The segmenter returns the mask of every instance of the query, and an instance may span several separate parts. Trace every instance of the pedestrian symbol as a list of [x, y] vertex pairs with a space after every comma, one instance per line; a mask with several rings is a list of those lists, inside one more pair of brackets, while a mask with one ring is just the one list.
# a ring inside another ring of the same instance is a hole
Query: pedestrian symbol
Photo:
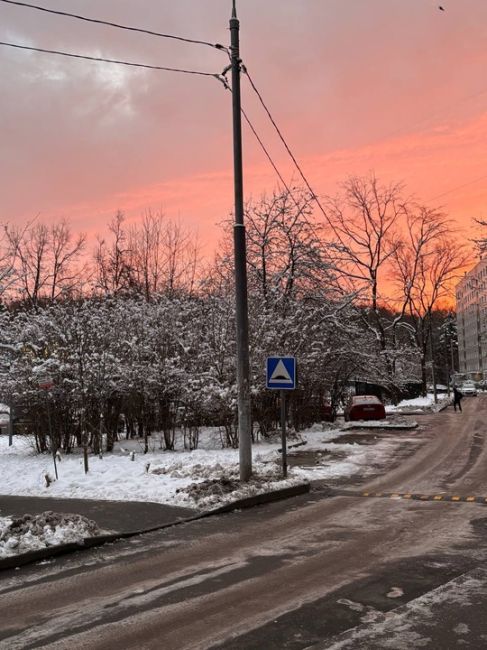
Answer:
[[277, 381], [292, 385], [294, 382], [286, 368], [284, 364], [282, 359], [280, 359], [277, 364], [270, 378], [270, 382], [274, 382]]
[[267, 360], [267, 376], [266, 387], [272, 389], [286, 389], [291, 390], [296, 388], [296, 363], [294, 357], [269, 357]]

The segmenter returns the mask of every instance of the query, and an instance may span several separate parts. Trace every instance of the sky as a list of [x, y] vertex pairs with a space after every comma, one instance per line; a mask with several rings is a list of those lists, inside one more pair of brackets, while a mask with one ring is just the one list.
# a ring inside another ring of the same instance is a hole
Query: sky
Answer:
[[[374, 173], [380, 180], [405, 183], [406, 191], [432, 206], [444, 208], [467, 239], [473, 218], [487, 218], [487, 0], [442, 0], [443, 12], [435, 0], [236, 0], [241, 30], [241, 57], [316, 192], [320, 196], [335, 194], [348, 176]], [[230, 93], [214, 78], [83, 61], [0, 46], [0, 79], [3, 97], [0, 103], [0, 222], [24, 223], [36, 217], [50, 223], [66, 217], [75, 232], [104, 233], [109, 219], [120, 209], [134, 222], [148, 210], [160, 211], [197, 233], [205, 253], [211, 254], [219, 238], [219, 225], [233, 210], [232, 114]], [[129, 32], [11, 5], [0, 0], [0, 41], [99, 57], [219, 73], [229, 64], [226, 53], [213, 48]], [[230, 0], [36, 0], [40, 6], [215, 43], [229, 44]], [[277, 187], [278, 179], [250, 131], [244, 127], [244, 189], [247, 200]], [[298, 181], [290, 161], [245, 77], [242, 81], [242, 104], [287, 181]]]

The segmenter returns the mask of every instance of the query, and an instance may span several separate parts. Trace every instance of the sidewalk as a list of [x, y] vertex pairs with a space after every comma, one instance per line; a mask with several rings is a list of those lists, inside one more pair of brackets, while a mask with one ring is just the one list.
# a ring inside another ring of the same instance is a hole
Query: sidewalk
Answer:
[[116, 533], [131, 533], [168, 524], [193, 516], [198, 513], [193, 509], [169, 506], [150, 502], [124, 502], [96, 500], [51, 498], [22, 496], [6, 496], [0, 495], [0, 516], [21, 516], [25, 514], [37, 514], [47, 511], [52, 511], [58, 513], [69, 513], [82, 515], [96, 522], [101, 530]]

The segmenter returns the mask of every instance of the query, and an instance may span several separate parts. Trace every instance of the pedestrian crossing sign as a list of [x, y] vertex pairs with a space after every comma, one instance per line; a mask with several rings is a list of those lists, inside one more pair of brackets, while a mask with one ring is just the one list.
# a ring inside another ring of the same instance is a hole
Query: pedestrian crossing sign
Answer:
[[292, 390], [296, 389], [296, 361], [295, 357], [288, 357], [281, 356], [277, 357], [268, 357], [266, 367], [266, 385], [267, 389]]

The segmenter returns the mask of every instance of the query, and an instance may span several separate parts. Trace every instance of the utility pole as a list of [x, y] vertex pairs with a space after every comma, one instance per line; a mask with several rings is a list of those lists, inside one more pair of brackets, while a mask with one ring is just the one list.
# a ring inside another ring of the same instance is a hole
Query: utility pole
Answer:
[[249, 353], [248, 316], [246, 254], [246, 238], [244, 221], [241, 112], [240, 82], [239, 21], [237, 17], [235, 0], [233, 0], [232, 15], [230, 21], [233, 123], [234, 178], [235, 217], [234, 230], [235, 288], [236, 310], [237, 373], [238, 403], [238, 420], [240, 477], [241, 481], [248, 481], [252, 473], [251, 442], [250, 372]]

